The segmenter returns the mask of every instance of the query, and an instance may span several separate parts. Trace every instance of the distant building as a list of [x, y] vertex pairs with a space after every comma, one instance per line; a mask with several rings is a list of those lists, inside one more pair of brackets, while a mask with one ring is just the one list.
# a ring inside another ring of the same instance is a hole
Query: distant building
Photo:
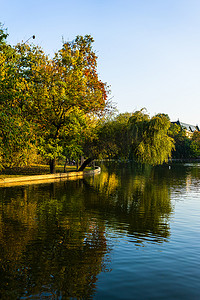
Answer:
[[186, 130], [186, 133], [188, 137], [191, 137], [195, 131], [200, 131], [199, 127], [198, 126], [197, 124], [196, 126], [188, 124], [181, 122], [179, 120], [175, 122], [171, 122], [172, 124], [176, 124], [180, 126], [181, 126], [181, 128]]

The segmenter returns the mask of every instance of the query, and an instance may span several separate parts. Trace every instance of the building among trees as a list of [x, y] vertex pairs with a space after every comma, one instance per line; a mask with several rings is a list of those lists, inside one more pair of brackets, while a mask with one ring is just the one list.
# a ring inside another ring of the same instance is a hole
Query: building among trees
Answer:
[[188, 124], [181, 122], [179, 120], [175, 122], [171, 122], [172, 124], [176, 124], [180, 126], [183, 131], [183, 128], [186, 132], [186, 136], [190, 137], [191, 138], [194, 132], [197, 131], [199, 132], [200, 130], [197, 124], [196, 126]]

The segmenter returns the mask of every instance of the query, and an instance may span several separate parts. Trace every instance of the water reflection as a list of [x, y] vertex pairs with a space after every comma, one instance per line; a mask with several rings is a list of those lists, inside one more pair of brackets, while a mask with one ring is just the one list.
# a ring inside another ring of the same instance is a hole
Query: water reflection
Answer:
[[166, 166], [154, 168], [125, 164], [103, 164], [101, 176], [89, 177], [83, 180], [40, 185], [34, 185], [0, 189], [0, 259], [1, 263], [0, 276], [0, 299], [26, 299], [31, 296], [35, 299], [42, 297], [46, 297], [50, 299], [66, 299], [70, 297], [91, 299], [96, 290], [97, 276], [103, 271], [110, 271], [109, 254], [112, 249], [112, 242], [108, 242], [107, 230], [115, 235], [120, 234], [127, 235], [130, 241], [138, 245], [145, 243], [161, 243], [170, 239], [170, 218], [174, 210], [171, 199], [171, 195], [175, 190], [180, 193], [200, 178], [200, 168], [188, 165], [176, 165], [170, 169]]
[[85, 210], [83, 192], [83, 183], [78, 181], [73, 183], [53, 184], [49, 186], [33, 186], [10, 189], [1, 189], [1, 197], [1, 217], [0, 242], [1, 250], [0, 291], [2, 299], [16, 299], [20, 296], [24, 295], [25, 299], [28, 295], [41, 296], [51, 296], [56, 298], [60, 296], [64, 299], [68, 297], [83, 297], [88, 299], [94, 292], [97, 274], [103, 270], [106, 270], [106, 254], [109, 250], [107, 246], [105, 235], [105, 226], [101, 219], [94, 218], [90, 212]]
[[149, 240], [153, 242], [161, 242], [170, 236], [170, 231], [168, 219], [173, 211], [172, 205], [170, 199], [170, 190], [167, 181], [163, 180], [156, 180], [156, 170], [150, 167], [144, 167], [136, 165], [121, 165], [121, 169], [115, 169], [116, 166], [112, 165], [107, 166], [103, 166], [103, 171], [99, 178], [88, 178], [85, 184], [98, 193], [92, 194], [88, 194], [87, 206], [90, 206], [90, 209], [97, 209], [104, 217], [109, 225], [114, 229], [118, 231], [125, 231], [128, 235], [132, 236], [132, 241], [139, 244], [145, 241]]

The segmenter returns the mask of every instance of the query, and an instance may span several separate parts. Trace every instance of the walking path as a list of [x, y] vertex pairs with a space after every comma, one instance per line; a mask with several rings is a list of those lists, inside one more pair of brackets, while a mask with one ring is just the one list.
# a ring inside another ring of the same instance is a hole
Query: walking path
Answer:
[[79, 171], [75, 172], [60, 173], [43, 175], [24, 176], [20, 177], [6, 178], [0, 178], [0, 186], [8, 186], [19, 185], [36, 184], [48, 182], [52, 182], [64, 180], [71, 180], [83, 178], [86, 176], [90, 176], [98, 174], [101, 172], [101, 168], [96, 166], [94, 170]]

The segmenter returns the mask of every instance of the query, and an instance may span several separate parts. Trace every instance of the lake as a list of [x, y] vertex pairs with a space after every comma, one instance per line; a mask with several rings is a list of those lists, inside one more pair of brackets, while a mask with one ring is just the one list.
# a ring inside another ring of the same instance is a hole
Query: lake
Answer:
[[17, 186], [16, 187], [0, 187], [0, 299], [149, 299], [200, 299], [200, 163], [175, 163], [157, 167], [141, 166], [129, 163], [106, 162], [100, 164], [102, 171], [100, 175], [79, 180]]

